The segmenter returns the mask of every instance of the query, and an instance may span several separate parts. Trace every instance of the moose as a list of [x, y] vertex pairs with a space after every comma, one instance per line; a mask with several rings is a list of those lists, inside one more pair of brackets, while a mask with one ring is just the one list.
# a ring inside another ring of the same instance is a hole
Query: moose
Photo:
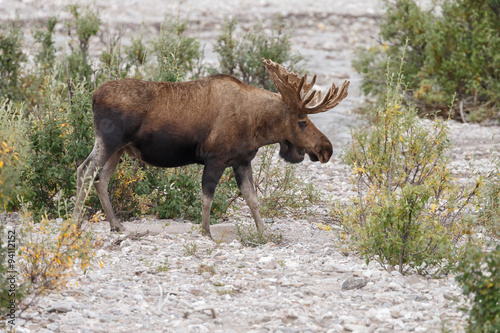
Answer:
[[323, 98], [320, 91], [313, 90], [316, 74], [308, 84], [306, 75], [299, 77], [296, 73], [287, 71], [284, 66], [267, 59], [262, 59], [265, 67], [280, 94], [245, 84], [233, 76], [219, 74], [192, 81], [175, 83], [165, 82], [152, 82], [133, 79], [125, 79], [106, 82], [95, 91], [92, 102], [94, 117], [95, 142], [92, 152], [77, 169], [77, 191], [74, 215], [78, 227], [81, 228], [84, 196], [90, 180], [86, 175], [95, 175], [94, 185], [112, 231], [126, 230], [114, 213], [108, 193], [108, 184], [124, 152], [150, 165], [158, 167], [176, 167], [196, 163], [204, 165], [202, 177], [202, 234], [210, 237], [210, 211], [216, 187], [225, 169], [232, 166], [238, 187], [250, 209], [258, 231], [264, 230], [252, 177], [251, 162], [261, 146], [279, 143], [279, 156], [289, 163], [298, 163], [304, 160], [305, 153], [313, 161], [328, 162], [333, 152], [331, 141], [315, 127], [307, 115], [328, 111], [338, 105], [348, 94], [349, 81], [344, 81], [340, 88], [333, 83]]

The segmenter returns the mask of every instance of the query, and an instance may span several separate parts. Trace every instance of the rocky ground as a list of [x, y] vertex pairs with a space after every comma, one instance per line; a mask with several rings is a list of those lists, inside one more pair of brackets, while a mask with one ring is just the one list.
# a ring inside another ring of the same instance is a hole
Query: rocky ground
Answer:
[[[275, 218], [268, 228], [283, 235], [283, 241], [253, 248], [242, 246], [236, 235], [235, 223], [250, 227], [253, 222], [245, 207], [230, 216], [228, 222], [213, 226], [214, 241], [201, 237], [197, 227], [186, 221], [157, 220], [146, 217], [141, 220], [125, 223], [129, 231], [149, 234], [135, 238], [110, 233], [107, 222], [89, 225], [103, 240], [104, 246], [97, 250], [96, 258], [104, 263], [102, 269], [97, 265], [85, 275], [75, 274], [67, 289], [44, 296], [37, 305], [17, 319], [17, 332], [277, 332], [441, 332], [444, 327], [453, 332], [462, 332], [466, 318], [457, 308], [465, 302], [452, 276], [432, 280], [415, 274], [403, 276], [396, 272], [389, 273], [373, 262], [367, 265], [364, 260], [353, 255], [345, 256], [335, 247], [336, 232], [322, 230], [316, 223], [331, 223], [328, 202], [333, 199], [346, 199], [352, 192], [349, 182], [349, 170], [336, 155], [328, 164], [305, 162], [299, 165], [299, 171], [308, 182], [313, 182], [324, 196], [325, 202], [316, 208], [317, 216], [304, 221], [293, 217]], [[269, 20], [279, 12], [295, 27], [293, 46], [309, 59], [307, 67], [310, 72], [319, 74], [319, 86], [325, 86], [333, 80], [351, 79], [352, 83], [350, 97], [335, 110], [314, 119], [321, 129], [326, 132], [334, 144], [336, 154], [349, 141], [349, 129], [359, 124], [351, 111], [359, 98], [359, 77], [351, 68], [350, 63], [355, 46], [373, 42], [376, 32], [376, 23], [383, 7], [375, 0], [352, 1], [347, 4], [341, 0], [261, 1], [186, 1], [174, 2], [125, 0], [120, 2], [111, 0], [100, 6], [105, 22], [115, 26], [121, 24], [131, 31], [138, 31], [144, 21], [143, 34], [155, 34], [165, 15], [186, 15], [190, 22], [190, 32], [206, 42], [207, 61], [216, 61], [211, 46], [225, 18], [235, 15], [246, 27], [256, 20]], [[474, 168], [485, 171], [490, 164], [490, 150], [500, 151], [500, 128], [450, 122], [453, 143], [452, 164], [465, 181]], [[5, 21], [18, 9], [20, 18], [28, 22], [60, 13], [65, 1], [22, 1], [0, 0], [0, 20]], [[65, 42], [61, 32], [59, 43]]]

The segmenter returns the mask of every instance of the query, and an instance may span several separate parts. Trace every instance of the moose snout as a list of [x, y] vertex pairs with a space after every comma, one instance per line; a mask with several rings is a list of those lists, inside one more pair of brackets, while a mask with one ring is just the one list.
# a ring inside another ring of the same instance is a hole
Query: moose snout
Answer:
[[321, 144], [322, 145], [317, 145], [314, 150], [314, 157], [313, 154], [309, 154], [311, 160], [314, 161], [320, 161], [321, 163], [325, 163], [329, 161], [329, 160], [333, 154], [333, 148], [330, 142], [326, 141]]

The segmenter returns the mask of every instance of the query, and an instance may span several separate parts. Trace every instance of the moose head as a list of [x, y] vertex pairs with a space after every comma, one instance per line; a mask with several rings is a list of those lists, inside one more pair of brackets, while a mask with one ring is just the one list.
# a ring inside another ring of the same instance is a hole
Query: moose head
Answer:
[[315, 90], [310, 91], [314, 86], [317, 77], [315, 74], [310, 83], [307, 82], [307, 74], [301, 78], [295, 73], [286, 71], [284, 67], [268, 59], [263, 59], [263, 62], [271, 78], [281, 95], [281, 98], [286, 105], [289, 127], [288, 139], [280, 140], [280, 156], [290, 163], [297, 163], [303, 161], [306, 152], [312, 161], [328, 162], [332, 154], [332, 147], [331, 143], [325, 135], [319, 131], [308, 117], [309, 114], [314, 114], [327, 111], [338, 105], [347, 95], [349, 82], [345, 81], [340, 89], [333, 83], [322, 100], [322, 93]]
[[313, 88], [317, 75], [308, 83], [306, 75], [301, 77], [270, 60], [263, 59], [264, 65], [280, 94], [247, 85], [230, 75], [216, 75], [194, 81], [174, 83], [166, 82], [153, 82], [131, 79], [107, 82], [98, 88], [93, 96], [95, 143], [91, 153], [78, 169], [77, 193], [74, 217], [80, 227], [86, 186], [90, 180], [85, 175], [97, 173], [94, 183], [100, 200], [112, 230], [125, 230], [114, 214], [108, 195], [108, 183], [116, 168], [121, 156], [125, 152], [151, 165], [159, 167], [174, 167], [196, 163], [205, 165], [202, 180], [202, 230], [205, 235], [211, 236], [209, 221], [214, 192], [222, 174], [227, 167], [233, 167], [238, 187], [250, 208], [258, 230], [264, 229], [252, 177], [251, 162], [260, 147], [279, 142], [281, 157], [291, 163], [302, 162], [306, 153], [312, 161], [328, 162], [332, 154], [332, 146], [328, 138], [315, 127], [307, 115], [328, 111], [340, 103], [347, 95], [349, 82], [345, 81], [339, 89], [334, 83], [324, 96]]

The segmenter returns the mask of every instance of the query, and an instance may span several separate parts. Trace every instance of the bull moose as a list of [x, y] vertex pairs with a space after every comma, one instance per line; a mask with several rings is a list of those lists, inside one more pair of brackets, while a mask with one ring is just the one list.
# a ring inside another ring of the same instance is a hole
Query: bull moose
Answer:
[[92, 102], [94, 117], [95, 142], [92, 152], [78, 168], [77, 192], [74, 217], [80, 228], [85, 189], [90, 179], [84, 175], [95, 174], [94, 185], [112, 230], [125, 230], [113, 212], [108, 193], [108, 184], [124, 151], [148, 164], [159, 167], [176, 167], [196, 163], [204, 165], [202, 180], [202, 233], [210, 237], [210, 211], [216, 186], [227, 166], [233, 168], [237, 184], [247, 204], [250, 208], [258, 230], [263, 230], [258, 201], [252, 178], [251, 162], [260, 147], [271, 144], [280, 143], [279, 155], [287, 162], [294, 163], [302, 162], [306, 153], [312, 161], [328, 162], [332, 154], [332, 146], [328, 138], [315, 127], [307, 115], [328, 111], [335, 107], [347, 96], [349, 81], [345, 81], [340, 88], [333, 83], [323, 98], [321, 92], [312, 89], [316, 79], [316, 74], [308, 84], [306, 75], [300, 78], [296, 73], [287, 71], [284, 67], [268, 59], [263, 59], [264, 65], [280, 94], [275, 93], [245, 84], [234, 77], [220, 74], [188, 82], [152, 82], [133, 79], [126, 79], [104, 83], [94, 93]]

